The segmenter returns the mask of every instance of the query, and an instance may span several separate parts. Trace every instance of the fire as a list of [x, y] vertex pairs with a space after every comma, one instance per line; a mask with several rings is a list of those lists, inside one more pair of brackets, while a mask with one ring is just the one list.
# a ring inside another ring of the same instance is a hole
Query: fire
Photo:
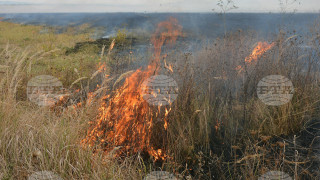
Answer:
[[170, 71], [171, 72], [173, 72], [173, 66], [171, 64], [167, 64], [166, 60], [164, 58], [164, 67]]
[[99, 62], [99, 67], [97, 72], [101, 72], [106, 70], [106, 64], [104, 61], [103, 63]]
[[167, 107], [165, 110], [164, 126], [164, 127], [167, 131], [168, 123], [167, 118], [170, 111], [171, 111], [171, 107], [168, 111]]
[[[92, 147], [97, 151], [105, 151], [103, 152], [108, 153], [118, 148], [117, 155], [129, 154], [140, 152], [146, 152], [156, 160], [160, 159], [164, 160], [168, 157], [165, 153], [164, 147], [155, 147], [152, 141], [152, 129], [154, 125], [154, 114], [160, 119], [160, 107], [159, 112], [154, 113], [153, 110], [142, 97], [142, 91], [140, 87], [144, 80], [158, 73], [160, 65], [161, 49], [164, 44], [173, 44], [181, 34], [182, 28], [174, 18], [170, 18], [169, 20], [158, 24], [157, 29], [151, 40], [154, 46], [154, 54], [149, 65], [143, 71], [142, 68], [137, 70], [128, 77], [127, 78], [122, 86], [115, 91], [110, 98], [106, 96], [102, 98], [102, 103], [99, 109], [99, 114], [96, 121], [91, 123], [91, 128], [88, 132], [86, 138], [82, 140], [82, 144]], [[170, 110], [166, 109], [164, 117], [164, 128], [167, 129], [168, 123], [166, 118]]]
[[[250, 55], [245, 58], [245, 63], [247, 64], [251, 64], [257, 61], [262, 55], [273, 47], [274, 47], [275, 43], [274, 42], [270, 44], [267, 42], [258, 42], [257, 46], [255, 47]], [[238, 72], [242, 72], [243, 71], [243, 67], [240, 65], [235, 68]]]
[[258, 45], [255, 47], [250, 56], [246, 57], [245, 60], [246, 63], [252, 63], [253, 61], [257, 61], [257, 59], [261, 56], [267, 51], [271, 49], [275, 44], [274, 42], [270, 44], [267, 42], [258, 42]]

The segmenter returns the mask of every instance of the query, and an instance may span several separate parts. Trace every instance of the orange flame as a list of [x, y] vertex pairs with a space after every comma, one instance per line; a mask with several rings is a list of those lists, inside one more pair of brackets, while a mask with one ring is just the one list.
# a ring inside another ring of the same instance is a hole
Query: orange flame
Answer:
[[[102, 99], [102, 103], [99, 112], [100, 112], [96, 121], [91, 123], [92, 126], [85, 139], [82, 140], [82, 144], [88, 145], [98, 151], [110, 152], [114, 149], [121, 147], [117, 154], [118, 155], [127, 153], [148, 152], [149, 155], [153, 156], [155, 160], [161, 159], [164, 160], [168, 157], [165, 153], [163, 149], [159, 149], [155, 148], [151, 141], [151, 137], [153, 124], [153, 114], [151, 109], [147, 103], [142, 97], [142, 90], [140, 87], [143, 81], [153, 75], [157, 74], [160, 62], [160, 58], [162, 46], [166, 43], [170, 44], [174, 43], [181, 34], [182, 27], [178, 25], [178, 21], [172, 17], [167, 21], [159, 23], [156, 31], [151, 40], [154, 45], [154, 55], [152, 60], [145, 70], [138, 69], [131, 75], [127, 78], [122, 87], [115, 91], [115, 92], [110, 100], [107, 96]], [[166, 117], [170, 110], [166, 110], [164, 127], [167, 128], [167, 122]]]
[[250, 63], [252, 63], [252, 61], [257, 61], [257, 59], [261, 56], [267, 51], [271, 49], [275, 44], [274, 42], [270, 44], [267, 42], [258, 42], [258, 44], [254, 49], [251, 54], [251, 55], [245, 58], [245, 62]]
[[171, 64], [167, 64], [166, 60], [164, 58], [164, 67], [170, 71], [171, 72], [173, 72], [173, 66]]
[[99, 62], [98, 72], [106, 71], [106, 63], [105, 62], [101, 63], [103, 62]]
[[[267, 42], [258, 42], [257, 46], [255, 47], [250, 55], [245, 58], [245, 63], [247, 64], [251, 64], [257, 61], [262, 55], [273, 47], [274, 47], [275, 43], [274, 42], [270, 44]], [[242, 72], [243, 71], [243, 67], [240, 65], [235, 68], [238, 72]]]

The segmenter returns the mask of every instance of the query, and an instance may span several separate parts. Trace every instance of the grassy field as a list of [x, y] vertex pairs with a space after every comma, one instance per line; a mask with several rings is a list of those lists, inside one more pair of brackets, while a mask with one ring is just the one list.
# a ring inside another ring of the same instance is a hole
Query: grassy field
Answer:
[[[197, 52], [188, 53], [182, 52], [170, 52], [165, 60], [173, 65], [173, 72], [166, 70], [162, 71], [178, 80], [179, 95], [167, 117], [168, 126], [166, 130], [154, 130], [165, 142], [158, 144], [157, 134], [153, 143], [165, 150], [169, 158], [158, 161], [144, 151], [113, 157], [104, 151], [98, 151], [94, 148], [84, 147], [81, 143], [90, 128], [90, 122], [95, 122], [100, 111], [101, 103], [109, 99], [102, 98], [105, 94], [112, 96], [114, 91], [129, 74], [125, 72], [132, 70], [131, 65], [145, 63], [134, 55], [124, 54], [120, 60], [116, 53], [119, 44], [126, 44], [123, 32], [119, 32], [115, 40], [116, 47], [112, 51], [108, 44], [102, 49], [94, 45], [83, 46], [78, 52], [67, 54], [78, 42], [93, 42], [89, 26], [71, 27], [62, 33], [55, 33], [55, 28], [0, 22], [0, 179], [25, 179], [33, 173], [40, 171], [51, 171], [66, 179], [142, 179], [151, 171], [159, 169], [174, 173], [179, 179], [242, 179], [255, 179], [269, 171], [282, 171], [298, 179], [320, 179], [319, 160], [316, 156], [313, 142], [318, 142], [313, 125], [319, 122], [319, 92], [320, 25], [316, 22], [311, 29], [308, 37], [301, 37], [293, 32], [280, 32], [269, 39], [262, 39], [254, 32], [237, 31], [216, 39], [209, 45], [205, 45]], [[40, 107], [27, 100], [26, 90], [28, 81], [33, 77], [44, 74], [51, 75], [58, 78], [73, 93], [71, 98], [53, 107]], [[273, 74], [287, 76], [294, 84], [295, 92], [292, 100], [288, 104], [277, 107], [267, 106], [259, 100], [256, 94], [258, 82], [264, 77]], [[258, 58], [256, 63], [249, 64], [244, 61], [252, 52], [257, 43], [266, 41], [273, 42], [274, 46]], [[245, 69], [241, 73], [235, 68], [240, 65]], [[145, 55], [146, 60], [152, 58], [152, 52]], [[97, 71], [102, 63], [106, 63], [105, 67]], [[300, 48], [306, 44], [312, 48]], [[313, 134], [305, 134], [306, 130]], [[123, 67], [121, 70], [114, 70]]]

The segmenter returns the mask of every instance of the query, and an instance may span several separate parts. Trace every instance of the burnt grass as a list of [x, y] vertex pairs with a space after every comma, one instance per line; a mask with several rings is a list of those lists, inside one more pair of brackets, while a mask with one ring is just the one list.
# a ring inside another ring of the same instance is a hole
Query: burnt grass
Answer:
[[[111, 43], [114, 40], [111, 38], [101, 38], [93, 41], [79, 42], [73, 47], [72, 48], [68, 48], [65, 52], [66, 55], [71, 55], [69, 54], [81, 52], [84, 48], [90, 47], [90, 46], [95, 48], [96, 51], [94, 52], [98, 53], [101, 52], [102, 47], [104, 46], [109, 47]], [[137, 38], [126, 38], [125, 41], [125, 43], [118, 44], [117, 42], [115, 45], [115, 49], [122, 49], [131, 45], [137, 45], [139, 41], [138, 40]]]
[[[239, 133], [235, 139], [239, 147], [234, 148], [232, 144], [225, 142], [222, 134], [217, 134], [213, 133], [210, 140], [210, 148], [211, 152], [221, 158], [225, 163], [229, 162], [231, 166], [236, 161], [246, 156], [246, 151], [248, 151], [248, 142], [250, 145], [262, 147], [261, 153], [264, 157], [263, 161], [271, 167], [275, 164], [279, 164], [283, 157], [289, 165], [281, 170], [285, 172], [292, 172], [295, 166], [294, 162], [296, 161], [295, 156], [295, 151], [298, 151], [297, 160], [300, 168], [305, 168], [306, 170], [298, 173], [301, 179], [312, 179], [319, 176], [320, 158], [319, 144], [320, 144], [320, 118], [316, 118], [308, 122], [302, 130], [296, 133], [288, 135], [271, 136], [266, 140], [260, 138], [256, 135], [243, 131]], [[214, 170], [213, 177], [205, 176], [200, 176], [205, 179], [211, 179], [214, 177], [221, 177], [229, 168], [226, 164], [222, 165], [207, 163], [204, 169], [204, 174], [208, 174]], [[239, 172], [244, 171], [240, 166], [236, 165], [231, 168]], [[195, 169], [189, 173], [195, 176], [197, 169]], [[210, 162], [210, 154], [206, 162]], [[294, 141], [294, 136], [296, 136], [295, 144]], [[258, 170], [262, 167], [257, 166]], [[236, 154], [237, 158], [234, 158]]]

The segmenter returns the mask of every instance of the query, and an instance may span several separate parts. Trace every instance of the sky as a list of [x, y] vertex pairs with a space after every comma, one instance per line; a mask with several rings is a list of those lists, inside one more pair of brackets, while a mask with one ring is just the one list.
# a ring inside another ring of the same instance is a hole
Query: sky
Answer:
[[[218, 0], [16, 0], [0, 0], [0, 13], [19, 13], [42, 12], [213, 12], [212, 9], [216, 12], [220, 12], [220, 9], [217, 5]], [[320, 8], [320, 0], [233, 0], [238, 8], [230, 11], [231, 12], [280, 12], [281, 10], [280, 1], [284, 2], [289, 1], [289, 4], [284, 7], [286, 7], [285, 12], [293, 12], [295, 8], [299, 12], [319, 12]]]

